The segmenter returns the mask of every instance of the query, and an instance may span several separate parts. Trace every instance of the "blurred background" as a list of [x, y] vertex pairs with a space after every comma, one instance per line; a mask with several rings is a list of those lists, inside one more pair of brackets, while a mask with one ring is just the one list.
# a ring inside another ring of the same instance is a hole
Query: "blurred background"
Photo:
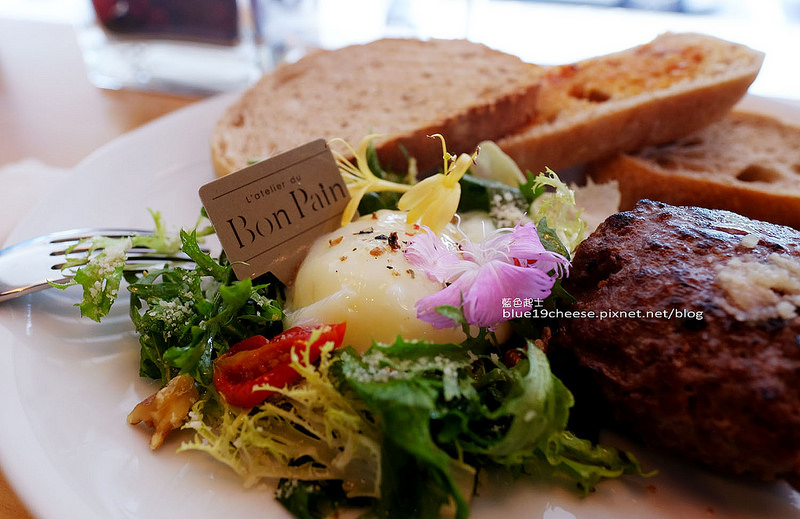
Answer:
[[[524, 60], [540, 64], [561, 64], [642, 44], [664, 31], [700, 31], [745, 44], [767, 53], [763, 69], [751, 91], [761, 95], [793, 99], [800, 98], [800, 80], [787, 81], [787, 70], [795, 69], [800, 51], [800, 0], [559, 0], [537, 1], [501, 0], [187, 0], [197, 13], [202, 6], [231, 4], [241, 29], [236, 42], [208, 42], [208, 34], [198, 36], [192, 46], [179, 42], [180, 58], [169, 57], [170, 45], [150, 46], [149, 54], [141, 40], [131, 45], [129, 19], [133, 6], [165, 3], [186, 4], [186, 0], [94, 0], [94, 6], [109, 20], [99, 25], [90, 0], [0, 0], [0, 17], [71, 24], [82, 49], [90, 80], [97, 86], [110, 89], [143, 88], [186, 94], [204, 95], [241, 89], [281, 61], [294, 61], [311, 47], [333, 48], [386, 36], [468, 38], [520, 56]], [[135, 55], [138, 64], [124, 71], [119, 64]]]
[[[719, 17], [768, 20], [774, 23], [800, 23], [800, 3], [795, 0], [576, 0], [546, 0], [532, 3], [593, 6], [598, 7], [611, 7], [690, 14]], [[89, 2], [82, 0], [1, 0], [0, 5], [0, 15], [60, 22], [75, 22], [85, 16], [89, 8]], [[338, 2], [343, 5], [349, 4], [346, 0]], [[297, 3], [297, 0], [291, 0], [283, 3]], [[371, 3], [382, 3], [377, 0]], [[465, 4], [473, 3], [465, 0]]]

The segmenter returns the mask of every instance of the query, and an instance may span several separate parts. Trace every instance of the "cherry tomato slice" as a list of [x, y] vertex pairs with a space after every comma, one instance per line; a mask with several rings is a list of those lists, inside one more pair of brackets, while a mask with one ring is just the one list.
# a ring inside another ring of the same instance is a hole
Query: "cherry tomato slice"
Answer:
[[[268, 384], [274, 387], [284, 387], [296, 381], [300, 375], [289, 365], [293, 350], [302, 360], [307, 342], [316, 328], [308, 327], [294, 327], [271, 339], [267, 339], [260, 335], [251, 337], [232, 346], [229, 350], [214, 361], [213, 383], [218, 392], [224, 397], [229, 404], [242, 407], [252, 407], [258, 405], [274, 392], [253, 387]], [[320, 355], [320, 348], [328, 342], [333, 342], [335, 349], [341, 346], [345, 330], [345, 323], [322, 326], [319, 338], [309, 346], [309, 362], [316, 362]]]

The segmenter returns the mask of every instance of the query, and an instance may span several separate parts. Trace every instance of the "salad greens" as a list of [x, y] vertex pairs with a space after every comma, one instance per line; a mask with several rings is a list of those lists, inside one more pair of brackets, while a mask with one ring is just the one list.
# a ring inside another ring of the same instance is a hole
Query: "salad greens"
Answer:
[[243, 477], [245, 484], [254, 485], [264, 478], [316, 481], [339, 480], [349, 495], [377, 498], [379, 494], [380, 433], [377, 426], [369, 415], [363, 403], [340, 392], [329, 377], [335, 358], [331, 353], [332, 345], [323, 346], [319, 366], [315, 367], [297, 356], [292, 359], [291, 366], [305, 379], [303, 384], [281, 388], [270, 388], [284, 398], [268, 400], [253, 410], [231, 407], [210, 387], [205, 399], [195, 406], [185, 427], [197, 431], [195, 439], [183, 445], [180, 450], [198, 450], [206, 452], [227, 465]]
[[[574, 193], [567, 185], [563, 183], [553, 171], [548, 168], [545, 173], [534, 176], [528, 172], [528, 181], [521, 187], [521, 191], [530, 202], [531, 217], [535, 222], [549, 221], [554, 228], [559, 240], [571, 253], [583, 239], [587, 226], [585, 222], [580, 216], [581, 210], [576, 208]], [[547, 187], [553, 188], [548, 192]]]
[[519, 362], [508, 367], [486, 342], [475, 351], [456, 344], [433, 344], [399, 339], [392, 345], [376, 344], [363, 355], [350, 348], [333, 351], [329, 345], [316, 368], [296, 357], [291, 364], [304, 378], [305, 384], [286, 388], [271, 388], [284, 398], [267, 401], [253, 410], [228, 407], [216, 394], [210, 394], [194, 408], [186, 427], [199, 433], [180, 449], [205, 451], [240, 474], [248, 485], [257, 483], [262, 478], [282, 478], [277, 497], [298, 517], [328, 517], [313, 512], [318, 506], [328, 511], [345, 505], [367, 507], [378, 517], [440, 517], [442, 510], [452, 506], [456, 518], [468, 518], [470, 499], [478, 470], [504, 468], [519, 473], [547, 475], [574, 482], [586, 494], [602, 479], [643, 473], [636, 459], [626, 453], [578, 438], [565, 429], [572, 400], [570, 392], [551, 372], [545, 354], [531, 342], [519, 354]]
[[183, 251], [196, 262], [195, 269], [189, 270], [179, 267], [169, 267], [148, 272], [127, 286], [131, 296], [130, 315], [140, 339], [141, 348], [140, 375], [161, 380], [163, 384], [178, 374], [188, 374], [204, 386], [211, 384], [213, 371], [212, 360], [218, 354], [226, 352], [231, 345], [253, 335], [281, 331], [280, 321], [283, 316], [282, 309], [270, 284], [255, 284], [249, 279], [236, 281], [230, 264], [216, 262], [198, 246], [196, 233], [181, 231], [180, 236]]
[[[561, 474], [569, 477], [586, 493], [602, 478], [641, 472], [636, 461], [617, 451], [578, 440], [565, 430], [569, 409], [573, 403], [571, 394], [551, 372], [545, 354], [530, 342], [521, 353], [521, 361], [508, 367], [493, 353], [477, 353], [452, 344], [442, 345], [411, 343], [400, 340], [390, 346], [376, 345], [361, 357], [351, 350], [341, 352], [341, 375], [347, 388], [355, 392], [366, 404], [381, 426], [383, 434], [382, 459], [384, 478], [381, 485], [381, 501], [376, 505], [379, 517], [439, 517], [443, 506], [453, 503], [456, 518], [466, 518], [469, 513], [468, 504], [476, 472], [483, 468], [502, 466], [516, 471]], [[415, 500], [407, 482], [414, 480], [420, 494]]]
[[[178, 238], [168, 236], [157, 212], [155, 234], [115, 242], [93, 242], [91, 259], [67, 286], [79, 284], [85, 289], [80, 313], [98, 321], [106, 314], [121, 284], [126, 250], [140, 244], [173, 252], [177, 246], [197, 264], [193, 269], [170, 266], [127, 278], [131, 315], [141, 346], [140, 375], [166, 382], [180, 374], [191, 375], [201, 395], [183, 426], [196, 434], [178, 450], [204, 451], [237, 472], [248, 486], [264, 480], [278, 481], [276, 499], [298, 518], [332, 517], [341, 507], [365, 508], [368, 517], [437, 518], [446, 513], [460, 519], [469, 517], [469, 504], [481, 470], [508, 470], [517, 475], [537, 474], [563, 481], [585, 494], [603, 479], [644, 473], [633, 455], [579, 438], [568, 430], [569, 412], [574, 403], [571, 392], [551, 371], [544, 347], [541, 324], [519, 319], [511, 323], [517, 338], [500, 346], [493, 331], [468, 326], [460, 307], [442, 306], [435, 310], [461, 324], [468, 337], [462, 344], [436, 344], [397, 338], [393, 344], [375, 344], [361, 355], [350, 346], [322, 345], [319, 363], [309, 362], [309, 351], [317, 336], [314, 331], [299, 352], [292, 350], [289, 363], [303, 382], [285, 387], [258, 386], [276, 393], [253, 409], [230, 406], [213, 384], [214, 360], [239, 341], [257, 335], [272, 336], [282, 332], [282, 287], [276, 279], [237, 280], [224, 253], [216, 260], [201, 250], [198, 241], [211, 230], [181, 231]], [[487, 211], [509, 205], [537, 221], [537, 233], [545, 249], [569, 257], [583, 232], [568, 189], [552, 171], [513, 185], [467, 174], [461, 177], [461, 209]], [[376, 193], [360, 200], [362, 213], [397, 205], [398, 193]], [[557, 282], [544, 305], [571, 299]], [[371, 175], [380, 180], [388, 176], [371, 156]]]
[[[65, 249], [66, 260], [62, 270], [70, 270], [78, 267], [73, 278], [63, 284], [52, 284], [55, 288], [64, 289], [77, 284], [83, 287], [83, 298], [78, 304], [82, 317], [88, 317], [98, 322], [107, 315], [118, 295], [118, 291], [124, 274], [123, 268], [126, 264], [127, 252], [133, 247], [146, 247], [163, 254], [174, 254], [181, 251], [182, 243], [178, 236], [169, 233], [159, 213], [151, 210], [150, 213], [154, 221], [154, 230], [152, 234], [139, 234], [122, 238], [108, 237], [93, 237], [82, 240]], [[88, 243], [88, 252], [70, 257], [72, 252]], [[199, 232], [201, 236], [212, 234], [214, 230], [210, 226]], [[195, 233], [202, 220], [203, 214], [195, 225]]]

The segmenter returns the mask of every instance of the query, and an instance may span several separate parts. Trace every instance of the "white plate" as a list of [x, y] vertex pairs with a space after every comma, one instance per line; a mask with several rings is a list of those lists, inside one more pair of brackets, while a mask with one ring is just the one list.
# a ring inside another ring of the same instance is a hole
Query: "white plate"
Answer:
[[[199, 453], [174, 453], [180, 439], [173, 438], [155, 454], [147, 447], [148, 431], [127, 425], [124, 419], [133, 406], [156, 388], [152, 382], [138, 378], [138, 343], [127, 317], [127, 301], [120, 301], [102, 325], [78, 317], [75, 289], [43, 291], [0, 306], [0, 460], [6, 475], [33, 513], [45, 519], [80, 517], [84, 519], [187, 517], [194, 519], [289, 517], [266, 489], [244, 489], [232, 471]], [[10, 243], [53, 230], [92, 225], [147, 226], [150, 222], [147, 207], [162, 211], [169, 225], [192, 225], [201, 207], [196, 189], [213, 178], [208, 152], [208, 140], [213, 123], [231, 98], [222, 96], [184, 109], [124, 136], [99, 150], [78, 166], [57, 192], [46, 196], [9, 236]], [[599, 519], [633, 517], [664, 518], [707, 517], [726, 518], [800, 517], [800, 496], [784, 484], [755, 484], [724, 478], [631, 445], [647, 469], [658, 468], [659, 475], [646, 479], [631, 477], [603, 483], [585, 500], [562, 488], [530, 480], [485, 482], [473, 504], [473, 518], [523, 517]], [[744, 103], [750, 108], [771, 112], [800, 121], [800, 110], [792, 105], [751, 97]]]

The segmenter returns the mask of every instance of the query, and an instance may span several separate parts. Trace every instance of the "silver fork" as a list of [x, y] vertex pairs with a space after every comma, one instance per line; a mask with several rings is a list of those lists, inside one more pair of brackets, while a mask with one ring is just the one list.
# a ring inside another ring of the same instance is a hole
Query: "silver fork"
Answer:
[[[61, 270], [66, 261], [66, 250], [82, 239], [99, 236], [110, 237], [126, 237], [134, 234], [149, 235], [153, 231], [132, 229], [94, 229], [86, 228], [53, 233], [22, 242], [0, 250], [0, 302], [51, 287], [49, 282], [66, 283], [75, 273]], [[192, 263], [191, 259], [183, 253], [175, 255], [164, 255], [145, 248], [133, 248], [129, 251], [125, 271], [137, 271], [158, 268], [168, 263]], [[72, 250], [70, 254], [84, 252], [88, 249], [81, 246]]]

